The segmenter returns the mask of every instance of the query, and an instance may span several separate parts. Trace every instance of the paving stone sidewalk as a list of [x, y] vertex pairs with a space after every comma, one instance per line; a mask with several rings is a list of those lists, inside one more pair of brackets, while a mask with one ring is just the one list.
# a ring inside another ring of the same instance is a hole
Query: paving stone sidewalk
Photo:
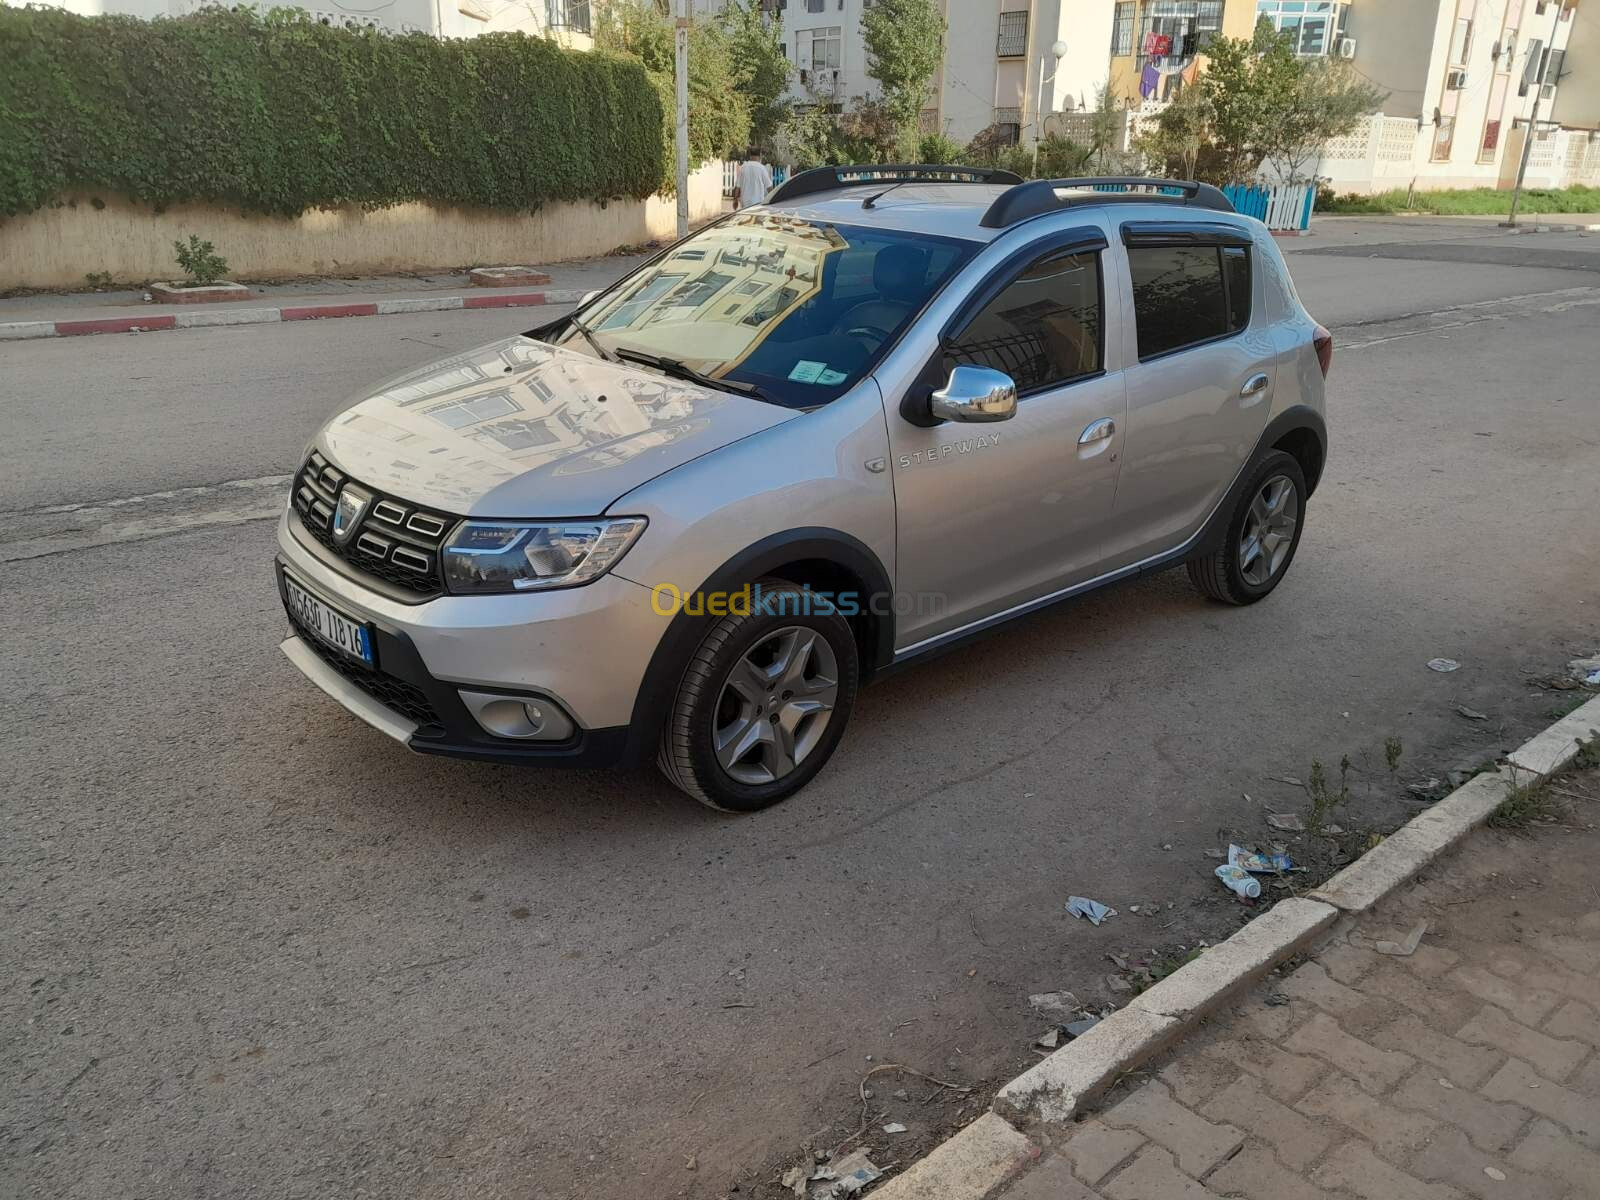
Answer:
[[[1558, 781], [1580, 796], [1560, 821], [1521, 835], [1486, 829], [1294, 969], [1274, 977], [1188, 1038], [1167, 1058], [1121, 1083], [1096, 1115], [1074, 1126], [1028, 1131], [1044, 1151], [1027, 1171], [993, 1196], [1013, 1200], [1204, 1200], [1219, 1197], [1277, 1200], [1594, 1200], [1600, 1197], [1600, 819], [1600, 770]], [[1423, 918], [1428, 931], [1410, 958], [1376, 952], [1377, 941], [1399, 941]]]

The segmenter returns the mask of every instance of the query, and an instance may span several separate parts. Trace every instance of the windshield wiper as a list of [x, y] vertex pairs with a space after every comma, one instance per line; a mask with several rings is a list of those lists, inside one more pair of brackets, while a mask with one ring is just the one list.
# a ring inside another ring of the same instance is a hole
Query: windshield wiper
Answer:
[[615, 352], [619, 359], [655, 368], [671, 376], [710, 387], [750, 396], [757, 399], [768, 400], [766, 395], [756, 384], [713, 377], [696, 370], [680, 360], [653, 355], [628, 348], [621, 348]]
[[569, 315], [568, 320], [569, 326], [577, 330], [585, 339], [602, 359], [612, 362], [621, 362], [616, 353], [604, 347], [599, 341], [590, 327], [575, 315]]

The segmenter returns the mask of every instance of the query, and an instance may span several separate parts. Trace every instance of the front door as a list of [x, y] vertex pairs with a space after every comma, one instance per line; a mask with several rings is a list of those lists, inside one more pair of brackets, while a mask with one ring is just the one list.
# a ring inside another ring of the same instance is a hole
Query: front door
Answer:
[[1037, 251], [1011, 259], [1002, 277], [979, 289], [973, 308], [956, 318], [932, 375], [942, 381], [956, 364], [995, 368], [1014, 379], [1020, 398], [1014, 418], [992, 423], [944, 423], [922, 428], [892, 410], [889, 417], [897, 512], [897, 651], [912, 650], [1096, 574], [1099, 541], [1111, 515], [1122, 451], [1125, 403], [1122, 373], [1104, 371], [1108, 317], [1102, 301], [1102, 249], [1042, 242]]

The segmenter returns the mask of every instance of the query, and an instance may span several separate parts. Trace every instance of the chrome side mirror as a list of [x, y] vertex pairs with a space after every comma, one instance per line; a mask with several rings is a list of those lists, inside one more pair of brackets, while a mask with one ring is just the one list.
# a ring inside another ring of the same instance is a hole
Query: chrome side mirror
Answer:
[[1015, 415], [1017, 404], [1017, 389], [1011, 377], [991, 368], [959, 364], [952, 370], [945, 388], [933, 392], [930, 398], [930, 412], [935, 418], [961, 422], [992, 422], [1010, 419]]

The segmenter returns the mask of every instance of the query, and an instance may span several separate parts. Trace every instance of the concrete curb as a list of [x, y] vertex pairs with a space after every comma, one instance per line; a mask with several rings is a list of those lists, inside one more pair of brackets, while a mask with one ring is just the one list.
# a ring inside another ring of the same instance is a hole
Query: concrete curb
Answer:
[[1207, 1016], [1283, 962], [1318, 942], [1344, 914], [1364, 912], [1415, 877], [1442, 853], [1458, 845], [1492, 814], [1511, 786], [1541, 780], [1571, 764], [1580, 742], [1600, 732], [1600, 698], [1593, 699], [1522, 745], [1499, 771], [1479, 775], [1414, 819], [1308, 896], [1284, 900], [1225, 940], [1135, 998], [1131, 1003], [1001, 1088], [994, 1103], [993, 1122], [976, 1121], [874, 1193], [886, 1200], [980, 1200], [1037, 1156], [1038, 1150], [1022, 1129], [1070, 1120], [1111, 1088], [1119, 1078], [1169, 1048]]
[[579, 303], [587, 292], [579, 289], [547, 289], [537, 292], [495, 293], [395, 299], [359, 302], [220, 309], [85, 320], [0, 322], [0, 341], [110, 333], [137, 333], [176, 329], [399, 314], [462, 309], [484, 309]]

